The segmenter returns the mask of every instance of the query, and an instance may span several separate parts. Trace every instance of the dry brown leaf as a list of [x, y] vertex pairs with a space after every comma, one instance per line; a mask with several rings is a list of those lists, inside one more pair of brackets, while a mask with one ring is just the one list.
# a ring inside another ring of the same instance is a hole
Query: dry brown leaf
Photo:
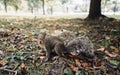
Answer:
[[79, 66], [81, 66], [80, 60], [79, 59], [75, 59], [75, 63]]
[[35, 42], [37, 40], [35, 39], [31, 36], [32, 37], [29, 37], [28, 41], [31, 42]]
[[49, 66], [47, 67], [45, 67], [44, 70], [45, 72], [49, 72], [51, 69], [51, 67]]
[[82, 66], [85, 67], [89, 67], [89, 64], [87, 63], [82, 63]]
[[103, 47], [98, 49], [96, 50], [98, 51], [104, 51], [106, 49]]
[[29, 33], [27, 34], [32, 34], [34, 33], [30, 31], [26, 31]]
[[5, 67], [0, 67], [0, 70], [3, 70], [4, 68]]
[[5, 60], [0, 60], [0, 64], [3, 66], [7, 64], [8, 62]]
[[35, 66], [40, 66], [42, 64], [40, 63], [35, 63]]
[[107, 36], [106, 35], [105, 39], [108, 40], [111, 38]]
[[55, 27], [53, 27], [49, 30], [50, 34], [55, 33]]
[[51, 35], [56, 36], [60, 35], [62, 32], [61, 30], [50, 30], [53, 32], [50, 32]]
[[114, 50], [115, 53], [118, 53], [119, 51], [119, 49], [113, 46], [110, 46], [110, 48]]
[[39, 51], [38, 54], [42, 56], [46, 54], [42, 51]]
[[79, 68], [74, 66], [71, 64], [69, 64], [71, 70], [75, 72], [76, 72], [80, 69]]
[[13, 52], [18, 52], [18, 50], [12, 50], [8, 49], [8, 50], [5, 51], [10, 53]]
[[5, 53], [1, 50], [0, 51], [0, 55], [1, 57], [5, 57]]
[[117, 57], [119, 55], [115, 53], [112, 53], [112, 54], [107, 51], [105, 51], [106, 54], [111, 57]]
[[6, 25], [1, 25], [2, 28], [5, 28]]
[[21, 68], [25, 68], [25, 64], [23, 62], [20, 66]]
[[42, 60], [45, 60], [46, 58], [46, 56], [40, 56], [41, 61]]
[[78, 53], [73, 50], [74, 51], [69, 53], [74, 56], [77, 55], [77, 54]]
[[109, 73], [106, 74], [108, 75], [115, 75], [111, 72]]

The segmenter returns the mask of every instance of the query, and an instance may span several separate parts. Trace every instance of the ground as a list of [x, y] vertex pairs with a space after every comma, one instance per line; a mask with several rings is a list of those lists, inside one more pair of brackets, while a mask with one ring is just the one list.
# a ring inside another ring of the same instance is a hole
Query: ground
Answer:
[[[22, 17], [1, 17], [0, 20], [0, 57], [1, 55], [0, 62], [0, 74], [9, 75], [7, 74], [14, 75], [82, 75], [89, 75], [87, 74], [94, 75], [102, 74], [113, 75], [119, 75], [120, 73], [120, 45], [120, 20], [118, 19], [112, 20], [114, 21], [103, 20], [85, 21], [84, 19], [76, 18], [55, 18], [49, 17], [50, 18], [31, 17], [33, 18], [26, 17], [28, 18]], [[91, 59], [91, 58], [84, 57], [83, 55], [77, 56], [75, 56], [74, 52], [66, 54], [66, 58], [60, 59], [54, 59], [50, 61], [46, 62], [44, 62], [45, 57], [45, 53], [41, 52], [41, 48], [40, 47], [37, 43], [37, 38], [38, 34], [44, 32], [45, 32], [50, 35], [54, 35], [59, 36], [66, 42], [67, 42], [81, 35], [84, 35], [88, 37], [92, 42], [94, 46], [94, 49], [95, 57]]]

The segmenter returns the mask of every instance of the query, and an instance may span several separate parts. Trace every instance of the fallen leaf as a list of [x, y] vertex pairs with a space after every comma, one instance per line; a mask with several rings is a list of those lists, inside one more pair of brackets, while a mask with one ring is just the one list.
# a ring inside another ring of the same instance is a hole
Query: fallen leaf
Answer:
[[45, 60], [46, 58], [46, 56], [40, 56], [41, 61], [42, 60]]
[[[3, 70], [4, 68], [5, 67], [0, 67], [0, 70]], [[1, 72], [0, 75], [2, 75]]]
[[96, 50], [98, 51], [104, 51], [106, 49], [103, 47], [98, 49]]
[[108, 61], [112, 64], [113, 64], [117, 67], [119, 67], [120, 63], [119, 61], [115, 60], [112, 60]]
[[78, 55], [76, 51], [74, 50], [71, 52], [69, 53], [74, 56], [77, 55]]
[[0, 50], [0, 55], [1, 57], [5, 57], [5, 56], [4, 52]]
[[110, 48], [114, 50], [115, 53], [118, 53], [119, 51], [119, 49], [113, 46], [110, 46]]
[[106, 35], [105, 39], [108, 40], [111, 38], [107, 36]]
[[105, 51], [106, 54], [111, 57], [117, 57], [119, 55], [115, 53], [112, 53], [112, 54], [107, 51]]
[[77, 72], [79, 68], [74, 66], [71, 64], [69, 64], [71, 70], [75, 72]]
[[46, 54], [42, 51], [39, 51], [38, 54], [42, 56]]
[[79, 66], [81, 66], [80, 60], [79, 59], [75, 59], [75, 63]]
[[115, 75], [111, 72], [106, 75]]
[[82, 66], [85, 67], [89, 67], [89, 64], [87, 63], [82, 63]]
[[23, 62], [20, 66], [21, 68], [25, 68], [25, 64]]
[[8, 62], [5, 60], [0, 60], [0, 64], [3, 66], [7, 64]]
[[40, 66], [42, 64], [40, 63], [35, 63], [36, 66]]
[[6, 52], [18, 52], [18, 50], [15, 50], [7, 49]]
[[50, 65], [44, 68], [45, 73], [46, 72], [49, 72], [51, 70], [51, 66]]
[[37, 40], [35, 39], [34, 39], [31, 35], [28, 39], [29, 42], [35, 42]]

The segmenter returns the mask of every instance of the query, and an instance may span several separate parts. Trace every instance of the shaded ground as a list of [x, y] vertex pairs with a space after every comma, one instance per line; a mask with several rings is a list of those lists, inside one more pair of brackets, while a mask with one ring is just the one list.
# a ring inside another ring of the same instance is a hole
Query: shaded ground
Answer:
[[[85, 21], [82, 19], [45, 19], [31, 18], [33, 19], [23, 18], [17, 17], [17, 19], [12, 18], [1, 18], [0, 21], [0, 53], [1, 57], [0, 62], [0, 74], [8, 75], [82, 75], [80, 74], [87, 75], [97, 75], [101, 74], [102, 75], [106, 74], [111, 75], [118, 75], [120, 74], [119, 70], [120, 70], [120, 25], [120, 20], [116, 20], [112, 21], [103, 20], [97, 21], [98, 20], [92, 21]], [[47, 62], [42, 62], [45, 58], [45, 54], [39, 50], [41, 50], [41, 49], [37, 43], [37, 39], [36, 39], [38, 34], [45, 31], [51, 35], [57, 35], [59, 36], [66, 42], [80, 35], [85, 35], [89, 37], [93, 43], [94, 44], [95, 52], [95, 58], [93, 59], [88, 58], [83, 55], [75, 56], [74, 52], [66, 54], [66, 58], [60, 59], [52, 59], [51, 61]]]

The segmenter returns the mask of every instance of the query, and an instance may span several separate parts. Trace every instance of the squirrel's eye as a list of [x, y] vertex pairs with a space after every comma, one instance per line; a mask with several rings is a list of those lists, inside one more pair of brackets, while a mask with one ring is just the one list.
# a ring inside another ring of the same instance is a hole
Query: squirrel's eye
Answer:
[[42, 44], [42, 41], [38, 42], [41, 44]]

